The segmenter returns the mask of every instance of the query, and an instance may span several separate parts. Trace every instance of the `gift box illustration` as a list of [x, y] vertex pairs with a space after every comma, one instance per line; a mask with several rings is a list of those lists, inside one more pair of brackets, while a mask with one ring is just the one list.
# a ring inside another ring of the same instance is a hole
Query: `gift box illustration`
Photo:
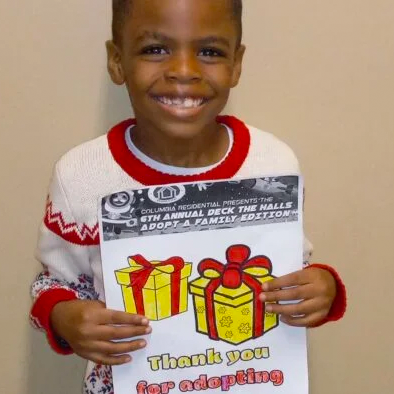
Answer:
[[279, 325], [278, 316], [265, 311], [265, 304], [259, 300], [258, 296], [262, 291], [262, 283], [273, 279], [272, 272], [272, 262], [265, 256], [257, 256], [250, 258], [251, 251], [247, 245], [232, 245], [226, 251], [227, 264], [222, 263], [213, 259], [203, 259], [198, 266], [199, 278], [191, 282], [189, 286], [190, 291], [193, 296], [194, 310], [196, 320], [197, 332], [205, 334], [214, 340], [221, 340], [233, 344], [239, 344], [254, 338], [258, 338]]
[[181, 257], [172, 257], [164, 261], [149, 261], [139, 254], [128, 258], [129, 267], [115, 271], [118, 284], [121, 286], [125, 309], [126, 312], [140, 314], [145, 316], [151, 320], [161, 320], [187, 311], [188, 305], [188, 278], [191, 274], [192, 264], [185, 262]]

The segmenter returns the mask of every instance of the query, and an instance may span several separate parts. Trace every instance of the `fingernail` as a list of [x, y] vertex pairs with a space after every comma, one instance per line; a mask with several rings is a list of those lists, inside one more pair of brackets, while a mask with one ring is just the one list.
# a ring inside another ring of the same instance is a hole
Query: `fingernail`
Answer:
[[141, 341], [140, 343], [140, 347], [142, 348], [146, 346], [146, 342], [145, 341]]
[[262, 286], [263, 291], [268, 291], [269, 290], [269, 286], [268, 283], [264, 283]]
[[147, 325], [149, 322], [149, 320], [145, 318], [141, 320], [141, 324], [143, 325]]
[[268, 312], [272, 312], [273, 309], [271, 305], [266, 305], [266, 311]]
[[150, 327], [146, 328], [145, 332], [146, 334], [150, 334], [152, 330], [152, 329], [153, 328]]
[[259, 296], [261, 301], [264, 301], [262, 302], [266, 301], [267, 298], [265, 294], [260, 294], [260, 296]]
[[132, 361], [132, 358], [129, 356], [127, 358], [126, 356], [126, 361], [124, 362], [129, 363]]

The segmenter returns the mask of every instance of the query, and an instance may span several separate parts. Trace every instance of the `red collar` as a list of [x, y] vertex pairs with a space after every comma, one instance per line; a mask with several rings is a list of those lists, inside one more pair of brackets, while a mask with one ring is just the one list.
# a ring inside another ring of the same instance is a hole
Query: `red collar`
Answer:
[[250, 144], [250, 136], [249, 131], [245, 124], [237, 118], [230, 116], [218, 116], [217, 121], [226, 125], [232, 129], [234, 134], [234, 141], [233, 146], [226, 159], [216, 167], [204, 173], [192, 175], [176, 175], [163, 173], [148, 166], [137, 158], [129, 149], [126, 143], [125, 136], [126, 129], [132, 125], [136, 124], [136, 119], [129, 119], [122, 122], [112, 128], [107, 135], [109, 148], [114, 159], [127, 174], [140, 183], [147, 186], [152, 185], [169, 184], [173, 183], [202, 181], [228, 179], [232, 178], [238, 171], [244, 162], [248, 153]]

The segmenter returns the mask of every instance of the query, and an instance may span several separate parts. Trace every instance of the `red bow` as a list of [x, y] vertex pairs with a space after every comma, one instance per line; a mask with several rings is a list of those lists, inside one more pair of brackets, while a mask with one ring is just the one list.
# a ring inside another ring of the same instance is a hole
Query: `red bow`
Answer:
[[[218, 339], [218, 335], [215, 318], [214, 298], [214, 294], [220, 285], [226, 288], [237, 289], [244, 283], [252, 289], [254, 296], [253, 300], [255, 313], [254, 326], [254, 337], [260, 337], [263, 333], [263, 327], [265, 311], [265, 305], [259, 300], [258, 296], [262, 291], [261, 283], [255, 278], [265, 276], [272, 272], [272, 262], [265, 256], [256, 256], [249, 259], [251, 252], [249, 247], [245, 245], [233, 245], [228, 248], [226, 252], [227, 264], [225, 265], [214, 259], [205, 259], [200, 262], [198, 269], [201, 276], [212, 280], [205, 289], [205, 297], [206, 295], [208, 326], [210, 331], [209, 334], [212, 339]], [[253, 270], [263, 270], [262, 274], [248, 273]], [[214, 274], [209, 275], [209, 271], [213, 271]]]
[[[171, 274], [171, 313], [174, 315], [179, 313], [181, 271], [185, 265], [184, 260], [180, 257], [172, 257], [160, 263], [154, 264], [146, 259], [141, 255], [136, 255], [129, 258], [142, 267], [141, 269], [130, 273], [130, 286], [132, 289], [138, 314], [144, 315], [145, 313], [142, 290], [146, 284], [152, 272], [156, 269], [163, 273]], [[160, 267], [168, 267], [173, 266], [173, 270], [170, 272], [167, 270], [160, 269]]]
[[[217, 280], [220, 280], [220, 284], [227, 288], [236, 289], [244, 282], [246, 277], [254, 277], [265, 276], [267, 270], [270, 274], [272, 271], [272, 262], [265, 256], [256, 256], [251, 259], [249, 259], [251, 252], [249, 247], [244, 245], [233, 245], [228, 248], [226, 252], [227, 264], [225, 265], [213, 259], [205, 259], [200, 262], [198, 269], [200, 275], [207, 278], [207, 271], [213, 270], [218, 276]], [[264, 269], [264, 275], [256, 275], [247, 273], [246, 270], [253, 268]]]

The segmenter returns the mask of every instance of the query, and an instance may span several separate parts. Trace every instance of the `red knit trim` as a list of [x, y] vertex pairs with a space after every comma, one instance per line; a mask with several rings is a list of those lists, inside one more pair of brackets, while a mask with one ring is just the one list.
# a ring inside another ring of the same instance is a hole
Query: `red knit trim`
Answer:
[[61, 212], [54, 212], [52, 202], [48, 199], [46, 207], [46, 213], [44, 219], [44, 223], [48, 229], [63, 239], [71, 243], [84, 246], [99, 245], [99, 226], [97, 222], [92, 228], [83, 223], [82, 228], [75, 222], [66, 223]]
[[126, 143], [125, 136], [125, 132], [128, 127], [136, 124], [136, 119], [129, 119], [120, 123], [111, 129], [107, 135], [109, 147], [114, 159], [127, 174], [140, 183], [147, 186], [165, 184], [225, 179], [231, 178], [238, 172], [245, 160], [249, 151], [250, 143], [250, 134], [248, 129], [244, 123], [236, 118], [231, 116], [219, 116], [216, 122], [224, 124], [233, 130], [234, 136], [234, 141], [232, 149], [225, 160], [217, 166], [210, 170], [200, 174], [190, 175], [176, 175], [163, 173], [148, 166], [137, 158], [129, 149]]
[[337, 271], [332, 267], [327, 265], [321, 264], [312, 264], [306, 268], [317, 268], [326, 270], [330, 272], [333, 276], [336, 282], [337, 293], [327, 317], [317, 324], [312, 327], [318, 327], [323, 325], [328, 322], [337, 321], [343, 317], [346, 311], [347, 305], [347, 301], [346, 288], [344, 284]]
[[76, 294], [72, 291], [65, 289], [53, 289], [42, 292], [36, 300], [31, 310], [31, 318], [35, 321], [37, 325], [45, 331], [47, 335], [47, 339], [50, 345], [55, 352], [65, 355], [72, 354], [73, 350], [68, 347], [64, 347], [59, 343], [59, 339], [52, 327], [50, 321], [50, 316], [54, 306], [60, 302], [73, 300], [77, 299]]

